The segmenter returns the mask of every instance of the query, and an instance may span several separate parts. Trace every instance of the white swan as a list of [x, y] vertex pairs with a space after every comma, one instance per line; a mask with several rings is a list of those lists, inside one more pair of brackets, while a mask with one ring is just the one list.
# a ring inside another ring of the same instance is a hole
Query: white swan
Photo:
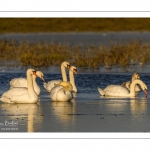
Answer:
[[36, 71], [33, 69], [28, 69], [26, 75], [27, 73], [27, 86], [28, 86], [27, 88], [23, 87], [20, 87], [12, 88], [2, 94], [2, 97], [0, 99], [2, 102], [7, 103], [37, 103], [39, 99], [38, 100], [38, 96], [37, 94], [34, 90], [33, 86], [32, 75], [36, 75]]
[[54, 85], [59, 83], [63, 81], [67, 81], [66, 69], [64, 68], [68, 68], [69, 69], [70, 68], [70, 64], [68, 62], [64, 61], [61, 65], [61, 66], [62, 80], [52, 80], [46, 83], [46, 81], [43, 85], [44, 87], [47, 91], [48, 92], [52, 91], [51, 90], [54, 86]]
[[71, 83], [73, 87], [73, 91], [76, 92], [78, 92], [77, 88], [75, 84], [74, 74], [78, 75], [77, 74], [77, 70], [75, 66], [71, 66], [69, 70], [69, 74], [70, 82]]
[[110, 85], [108, 86], [103, 90], [99, 88], [98, 89], [99, 93], [103, 96], [107, 96], [122, 97], [135, 97], [136, 95], [135, 88], [136, 84], [139, 84], [144, 92], [144, 93], [146, 96], [146, 97], [148, 96], [147, 92], [147, 88], [146, 84], [142, 81], [138, 79], [137, 79], [132, 82], [130, 87], [130, 91], [125, 87], [124, 87], [120, 85]]
[[[136, 79], [140, 79], [140, 74], [138, 73], [134, 73], [132, 76], [131, 81], [123, 82], [122, 85], [123, 86], [129, 89], [130, 91], [130, 86], [132, 82]], [[141, 91], [141, 89], [138, 84], [137, 86], [136, 84], [135, 89], [136, 93], [137, 92]]]
[[[10, 81], [10, 88], [19, 87], [27, 87], [27, 79], [25, 78], [20, 78], [22, 77], [18, 78], [15, 78]], [[33, 81], [33, 86], [35, 91], [39, 96], [40, 92], [40, 88], [37, 83], [36, 80], [36, 76], [34, 75], [32, 75]], [[39, 77], [45, 82], [44, 78], [44, 74], [40, 71], [36, 71], [36, 75]]]
[[62, 82], [61, 82], [57, 85], [51, 89], [50, 96], [51, 100], [54, 101], [62, 101], [60, 102], [64, 101], [68, 101], [72, 100], [74, 96], [73, 95], [73, 88], [71, 84], [72, 83], [66, 82], [68, 81], [64, 81]]

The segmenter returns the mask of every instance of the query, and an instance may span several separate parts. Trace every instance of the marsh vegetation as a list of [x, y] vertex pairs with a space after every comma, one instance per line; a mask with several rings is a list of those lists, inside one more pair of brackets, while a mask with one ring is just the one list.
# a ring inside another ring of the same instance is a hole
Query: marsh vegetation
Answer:
[[143, 43], [139, 41], [132, 41], [128, 43], [121, 45], [113, 43], [112, 43], [110, 47], [106, 47], [102, 45], [98, 46], [93, 45], [89, 45], [86, 49], [84, 46], [80, 45], [72, 45], [70, 46], [66, 44], [61, 44], [54, 41], [48, 44], [43, 42], [35, 43], [19, 42], [12, 40], [0, 40], [0, 63], [9, 66], [33, 66], [37, 67], [42, 66], [59, 66], [62, 62], [66, 60], [75, 65], [79, 67], [94, 68], [104, 67], [108, 68], [117, 67], [125, 68], [132, 64], [133, 65], [139, 64], [142, 65], [149, 64], [150, 62], [150, 43]]

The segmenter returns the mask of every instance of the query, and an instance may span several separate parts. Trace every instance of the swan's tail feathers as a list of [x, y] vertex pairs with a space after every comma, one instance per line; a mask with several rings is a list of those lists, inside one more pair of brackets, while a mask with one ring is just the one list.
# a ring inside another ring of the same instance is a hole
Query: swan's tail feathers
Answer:
[[10, 83], [10, 87], [14, 87], [12, 86], [15, 85], [17, 80], [15, 79], [17, 78], [15, 78], [11, 80]]
[[105, 96], [105, 92], [100, 88], [98, 86], [98, 90], [101, 96]]
[[6, 103], [12, 103], [14, 102], [10, 102], [12, 101], [8, 98], [2, 97], [0, 99], [1, 102]]
[[2, 97], [0, 97], [0, 100], [1, 102], [5, 102], [5, 99]]

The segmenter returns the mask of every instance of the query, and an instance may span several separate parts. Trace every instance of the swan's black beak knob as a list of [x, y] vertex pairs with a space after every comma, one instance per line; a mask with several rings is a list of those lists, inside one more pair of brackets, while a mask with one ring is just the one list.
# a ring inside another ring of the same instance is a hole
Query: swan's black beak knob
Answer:
[[74, 69], [73, 72], [76, 76], [77, 74], [77, 69]]
[[69, 70], [71, 66], [68, 64], [67, 63], [67, 67]]
[[37, 76], [36, 71], [33, 71], [33, 75]]

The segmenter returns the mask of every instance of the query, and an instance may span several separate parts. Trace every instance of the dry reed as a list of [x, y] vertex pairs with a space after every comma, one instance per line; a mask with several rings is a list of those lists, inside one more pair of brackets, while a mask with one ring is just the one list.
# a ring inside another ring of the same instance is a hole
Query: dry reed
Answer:
[[83, 45], [77, 46], [68, 46], [67, 44], [63, 44], [57, 43], [53, 41], [49, 44], [42, 42], [36, 43], [36, 44], [24, 42], [18, 43], [17, 41], [9, 40], [0, 40], [0, 62], [6, 64], [6, 65], [10, 65], [31, 66], [43, 66], [60, 65], [62, 61], [68, 60], [73, 64], [80, 67], [97, 68], [101, 66], [107, 66], [109, 67], [118, 66], [123, 68], [133, 64], [135, 65], [140, 63], [142, 65], [149, 64], [150, 62], [150, 45], [149, 43], [143, 44], [139, 41], [133, 41], [122, 45], [116, 44], [112, 44], [108, 49], [104, 46], [93, 46], [89, 45], [86, 49]]

